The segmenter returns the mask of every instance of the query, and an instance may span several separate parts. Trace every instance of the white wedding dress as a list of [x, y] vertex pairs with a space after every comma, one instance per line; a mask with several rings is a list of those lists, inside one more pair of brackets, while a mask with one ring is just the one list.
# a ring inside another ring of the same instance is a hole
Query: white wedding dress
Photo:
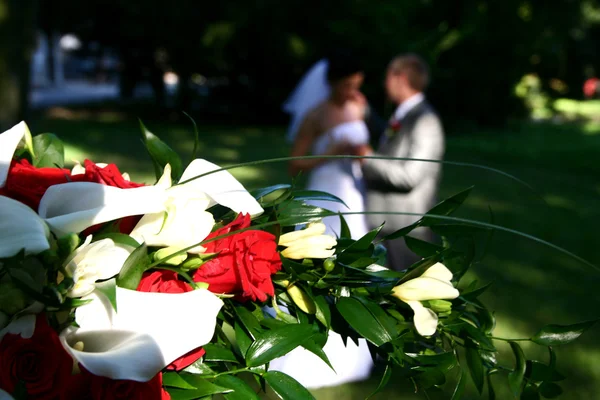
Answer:
[[[365, 211], [365, 187], [359, 162], [351, 159], [340, 159], [327, 161], [311, 171], [306, 189], [322, 191], [336, 196], [343, 200], [348, 207], [341, 203], [326, 201], [314, 201], [309, 203], [335, 212], [360, 212]], [[361, 120], [356, 120], [337, 125], [322, 135], [315, 141], [312, 151], [314, 155], [324, 154], [331, 145], [345, 142], [355, 145], [369, 144], [369, 134], [366, 124]], [[344, 217], [349, 227], [353, 239], [358, 239], [368, 232], [366, 217], [361, 214], [345, 215]], [[339, 237], [341, 224], [338, 216], [332, 216], [324, 219], [329, 234]]]
[[[340, 335], [330, 331], [327, 342], [323, 349], [335, 370], [335, 372], [316, 355], [300, 347], [282, 357], [271, 361], [269, 369], [283, 372], [291, 376], [308, 388], [313, 389], [364, 380], [369, 377], [373, 363], [366, 341], [361, 339], [358, 347], [350, 338], [345, 347]], [[335, 202], [323, 201], [315, 201], [309, 203], [334, 211], [347, 212], [364, 211], [364, 184], [358, 160], [331, 160], [312, 170], [308, 182], [307, 189], [323, 191], [335, 195], [344, 201], [348, 207]], [[369, 136], [367, 127], [363, 121], [353, 121], [338, 125], [319, 137], [313, 147], [313, 154], [324, 154], [332, 143], [349, 142], [356, 145], [368, 143]], [[369, 231], [363, 214], [345, 216], [353, 238], [359, 238]], [[323, 219], [328, 231], [331, 235], [340, 235], [340, 217], [334, 216]]]

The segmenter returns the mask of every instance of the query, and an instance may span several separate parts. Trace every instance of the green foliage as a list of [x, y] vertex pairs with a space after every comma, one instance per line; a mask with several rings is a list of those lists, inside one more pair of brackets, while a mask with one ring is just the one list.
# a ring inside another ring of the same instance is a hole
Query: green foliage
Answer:
[[34, 155], [32, 164], [36, 167], [40, 168], [44, 167], [53, 168], [57, 167], [62, 168], [64, 165], [64, 147], [62, 142], [56, 135], [49, 133], [43, 133], [45, 134], [40, 134], [33, 137], [33, 151]]
[[141, 280], [143, 274], [147, 269], [150, 264], [147, 247], [144, 243], [132, 252], [125, 262], [116, 280], [117, 286], [127, 289], [136, 290]]
[[183, 173], [183, 169], [181, 160], [178, 154], [174, 151], [166, 144], [146, 128], [140, 119], [140, 129], [141, 127], [143, 141], [152, 160], [155, 169], [156, 179], [158, 180], [162, 175], [164, 168], [168, 163], [171, 167], [171, 178], [177, 181]]

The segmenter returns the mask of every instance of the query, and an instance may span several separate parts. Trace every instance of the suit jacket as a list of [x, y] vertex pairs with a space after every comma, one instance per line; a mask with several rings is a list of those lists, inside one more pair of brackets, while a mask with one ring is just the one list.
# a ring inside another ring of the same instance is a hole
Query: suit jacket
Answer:
[[[397, 211], [423, 214], [435, 205], [439, 181], [441, 177], [441, 164], [426, 162], [365, 159], [362, 167], [367, 186], [367, 211]], [[381, 144], [375, 155], [411, 158], [441, 160], [444, 154], [445, 146], [443, 129], [439, 118], [433, 109], [427, 102], [423, 101], [410, 110], [402, 120], [400, 130]], [[389, 233], [411, 224], [421, 217], [416, 216], [394, 215], [368, 215], [369, 224], [374, 228], [385, 222], [383, 233]]]

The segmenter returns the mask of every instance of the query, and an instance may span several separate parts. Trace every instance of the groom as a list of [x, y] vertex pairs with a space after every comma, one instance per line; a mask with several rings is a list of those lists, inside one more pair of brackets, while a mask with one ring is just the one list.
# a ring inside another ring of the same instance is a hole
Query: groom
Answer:
[[[409, 158], [442, 160], [444, 152], [444, 133], [439, 117], [426, 100], [423, 93], [427, 86], [429, 79], [428, 66], [418, 55], [406, 54], [394, 58], [388, 66], [385, 86], [389, 99], [398, 105], [390, 120], [389, 126], [380, 141], [376, 152], [368, 146], [363, 146], [356, 150], [358, 154], [364, 156], [385, 156]], [[405, 212], [423, 214], [435, 205], [441, 170], [440, 163], [370, 159], [362, 159], [362, 169], [367, 185], [367, 211]], [[388, 258], [388, 267], [398, 270], [404, 270], [419, 259], [407, 247], [403, 239], [385, 242]], [[420, 216], [400, 215], [372, 215], [368, 215], [370, 226], [375, 227], [385, 222], [382, 234], [389, 234], [418, 220]], [[426, 240], [431, 240], [431, 232], [423, 227], [411, 232], [411, 236]]]

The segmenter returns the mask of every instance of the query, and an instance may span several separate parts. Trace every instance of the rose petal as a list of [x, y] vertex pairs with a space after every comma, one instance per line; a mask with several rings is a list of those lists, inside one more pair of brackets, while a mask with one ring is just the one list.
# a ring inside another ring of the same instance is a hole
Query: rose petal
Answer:
[[8, 130], [0, 134], [0, 188], [4, 187], [8, 174], [13, 156], [19, 144], [28, 131], [29, 131], [27, 125], [23, 121]]
[[406, 303], [414, 310], [414, 321], [415, 327], [419, 334], [423, 336], [429, 336], [433, 335], [436, 331], [438, 322], [438, 318], [436, 314], [430, 309], [425, 307], [418, 301], [410, 301]]
[[453, 287], [451, 283], [428, 277], [422, 276], [408, 281], [394, 288], [392, 294], [396, 297], [406, 302], [411, 301], [435, 300], [448, 299], [453, 299], [459, 296], [459, 291]]
[[[205, 192], [213, 201], [226, 207], [238, 213], [247, 213], [253, 216], [259, 215], [264, 211], [256, 200], [229, 172], [224, 170], [201, 177], [184, 184], [185, 186], [189, 185]], [[182, 182], [208, 172], [220, 169], [220, 167], [203, 159], [195, 159], [189, 165], [184, 172], [180, 180]]]
[[20, 202], [4, 196], [0, 196], [0, 258], [12, 257], [24, 248], [26, 254], [37, 254], [50, 248], [48, 240], [50, 233], [46, 224], [32, 209]]
[[149, 186], [136, 188], [124, 189], [88, 182], [73, 182], [69, 183], [51, 186], [42, 197], [39, 208], [40, 217], [45, 218], [52, 231], [58, 235], [62, 235], [73, 232], [78, 233], [91, 226], [129, 216], [160, 212], [165, 210], [166, 193], [163, 189]]
[[452, 272], [444, 265], [438, 262], [426, 270], [421, 276], [424, 277], [428, 277], [440, 280], [449, 282], [452, 280], [453, 276]]
[[[125, 289], [117, 288], [118, 313], [116, 313], [104, 295], [96, 291], [90, 297], [94, 301], [76, 309], [76, 321], [81, 328], [64, 333], [65, 346], [78, 361], [93, 374], [104, 376], [114, 379], [127, 379], [139, 381], [146, 381], [172, 362], [188, 352], [209, 342], [213, 336], [216, 323], [216, 317], [224, 302], [206, 290], [200, 289], [185, 293], [172, 294], [139, 292]], [[82, 341], [84, 345], [83, 352], [72, 349], [77, 341]], [[190, 309], [194, 310], [193, 316], [189, 314]]]

